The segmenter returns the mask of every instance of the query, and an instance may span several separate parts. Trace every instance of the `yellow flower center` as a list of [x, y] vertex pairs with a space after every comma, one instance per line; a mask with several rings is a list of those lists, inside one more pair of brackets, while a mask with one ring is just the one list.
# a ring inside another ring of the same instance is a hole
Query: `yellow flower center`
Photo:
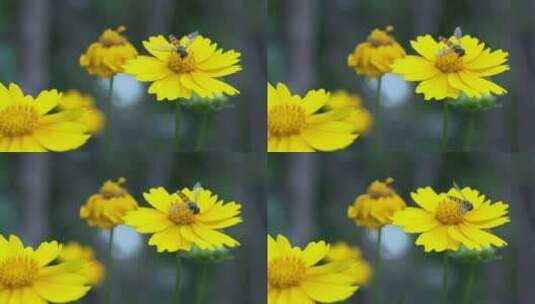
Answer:
[[116, 30], [108, 29], [103, 32], [99, 38], [99, 42], [104, 46], [108, 48], [110, 47], [123, 45], [127, 43], [127, 39], [120, 34], [126, 30], [127, 29], [123, 26], [119, 26]]
[[464, 218], [465, 211], [462, 206], [458, 201], [448, 198], [443, 201], [439, 203], [435, 213], [435, 218], [443, 224], [446, 225], [454, 225], [462, 222]]
[[454, 73], [463, 69], [463, 60], [461, 56], [451, 49], [443, 49], [437, 56], [435, 63], [435, 66], [440, 70], [445, 73]]
[[0, 262], [0, 285], [9, 289], [21, 288], [24, 287], [29, 286], [33, 283], [34, 279], [37, 275], [39, 270], [38, 264], [32, 259], [26, 256], [15, 256], [13, 257], [9, 257]]
[[371, 32], [366, 41], [375, 47], [386, 46], [393, 44], [394, 42], [395, 44], [395, 39], [391, 36], [388, 33], [392, 32], [394, 28], [391, 26], [387, 26], [385, 30], [375, 29]]
[[103, 198], [108, 199], [120, 197], [124, 196], [128, 194], [127, 190], [122, 187], [121, 185], [125, 183], [126, 179], [122, 177], [115, 182], [109, 180], [105, 182], [102, 186], [99, 191], [99, 193]]
[[7, 107], [0, 111], [0, 134], [7, 136], [21, 136], [29, 134], [35, 129], [38, 125], [39, 116], [35, 108], [30, 105], [18, 104], [20, 105], [12, 105]]
[[168, 218], [172, 221], [178, 225], [189, 225], [195, 222], [195, 215], [191, 209], [187, 204], [180, 202], [178, 202], [171, 206], [168, 212]]
[[306, 267], [303, 261], [299, 257], [293, 256], [285, 256], [277, 258], [271, 262], [268, 266], [268, 282], [271, 287], [278, 288], [288, 288], [298, 286], [300, 282], [304, 279], [306, 272]]
[[195, 68], [196, 63], [194, 57], [189, 55], [183, 56], [185, 57], [181, 56], [178, 52], [174, 52], [170, 54], [168, 61], [168, 67], [173, 71], [177, 73], [187, 73], [193, 71]]
[[268, 131], [270, 135], [277, 136], [289, 136], [299, 134], [300, 132], [306, 124], [306, 113], [303, 107], [299, 105], [295, 104], [282, 104], [272, 108], [268, 114]]
[[379, 181], [375, 181], [369, 186], [367, 190], [367, 194], [372, 198], [375, 199], [385, 197], [389, 197], [395, 194], [396, 193], [394, 189], [389, 186], [395, 181], [391, 178], [387, 178], [384, 182]]

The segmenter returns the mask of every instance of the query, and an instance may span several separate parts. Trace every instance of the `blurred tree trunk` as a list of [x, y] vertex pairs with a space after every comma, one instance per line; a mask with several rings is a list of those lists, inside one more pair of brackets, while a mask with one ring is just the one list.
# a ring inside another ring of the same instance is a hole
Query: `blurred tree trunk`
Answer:
[[319, 16], [318, 11], [318, 0], [293, 0], [291, 1], [285, 1], [284, 8], [285, 25], [286, 53], [287, 80], [290, 88], [302, 94], [306, 90], [311, 88], [317, 82], [317, 73], [316, 69], [318, 57], [317, 56], [317, 32]]
[[169, 30], [175, 8], [178, 2], [173, 0], [154, 0], [147, 3], [147, 12], [150, 14], [148, 20], [148, 26], [149, 34], [152, 35], [164, 33], [168, 32]]
[[266, 38], [265, 26], [267, 17], [267, 1], [232, 0], [217, 2], [209, 0], [204, 0], [205, 11], [214, 16], [213, 20], [218, 20], [222, 14], [232, 21], [226, 25], [226, 31], [232, 32], [235, 40], [222, 43], [222, 45], [237, 45], [237, 47], [230, 47], [242, 52], [241, 65], [245, 67], [240, 73], [247, 75], [235, 85], [239, 88], [256, 88], [252, 90], [242, 89], [238, 99], [240, 103], [233, 111], [240, 111], [240, 115], [247, 118], [242, 122], [232, 117], [229, 111], [224, 111], [214, 116], [214, 129], [238, 130], [240, 132], [227, 132], [207, 142], [213, 142], [212, 147], [222, 147], [220, 149], [229, 149], [247, 151], [266, 151], [266, 107], [259, 106], [259, 102], [266, 100], [266, 85], [258, 86], [267, 83], [267, 71]]
[[[317, 79], [317, 29], [319, 16], [317, 0], [294, 0], [292, 1], [285, 1], [284, 8], [285, 25], [287, 81], [290, 89], [296, 92], [303, 93], [314, 85]], [[289, 157], [288, 172], [288, 184], [291, 195], [288, 201], [289, 218], [292, 228], [290, 234], [293, 241], [302, 244], [312, 239], [316, 230], [317, 187], [318, 173], [317, 159], [314, 155], [302, 154], [293, 154]]]
[[533, 101], [534, 97], [532, 86], [535, 81], [535, 34], [532, 23], [532, 13], [535, 8], [535, 1], [529, 1], [526, 3], [520, 3], [520, 1], [494, 1], [491, 7], [494, 11], [494, 16], [514, 16], [514, 18], [504, 18], [500, 22], [500, 28], [509, 43], [507, 49], [510, 54], [511, 76], [514, 89], [511, 89], [505, 104], [508, 110], [510, 118], [510, 130], [509, 135], [510, 141], [510, 151], [529, 151], [535, 149], [535, 142], [532, 135], [533, 123], [532, 114], [535, 109]]
[[50, 23], [49, 0], [19, 0], [17, 3], [17, 18], [18, 22], [17, 27], [18, 48], [19, 80], [25, 90], [35, 94], [47, 84], [48, 60], [48, 55], [50, 36]]
[[425, 33], [437, 34], [436, 31], [438, 27], [438, 24], [441, 20], [440, 16], [443, 12], [444, 0], [429, 0], [425, 1], [415, 0], [411, 0], [411, 9], [414, 16], [413, 20], [415, 23], [415, 32], [419, 35]]
[[[48, 66], [48, 54], [50, 35], [49, 0], [18, 0], [16, 10], [18, 22], [17, 26], [18, 50], [19, 82], [26, 92], [36, 94], [47, 84]], [[20, 157], [19, 162], [17, 181], [21, 205], [23, 234], [27, 242], [35, 244], [49, 234], [50, 224], [48, 220], [48, 195], [50, 178], [49, 161], [49, 155], [28, 154]]]
[[314, 238], [317, 228], [317, 201], [319, 170], [318, 156], [311, 154], [292, 154], [289, 158], [288, 171], [288, 186], [287, 193], [290, 193], [287, 203], [289, 212], [290, 234], [291, 240], [298, 244], [304, 244]]
[[17, 171], [18, 175], [16, 180], [17, 188], [21, 211], [22, 233], [26, 242], [34, 245], [43, 240], [43, 238], [49, 235], [50, 225], [47, 214], [48, 212], [49, 183], [50, 179], [49, 156], [45, 155], [29, 154], [31, 155], [22, 155], [18, 160], [18, 167]]

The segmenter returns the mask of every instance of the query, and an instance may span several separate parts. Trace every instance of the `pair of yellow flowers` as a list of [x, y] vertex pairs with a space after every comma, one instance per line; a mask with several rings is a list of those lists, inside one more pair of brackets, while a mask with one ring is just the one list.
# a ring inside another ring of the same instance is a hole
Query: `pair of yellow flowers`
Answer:
[[[489, 94], [502, 95], [508, 91], [485, 78], [509, 70], [507, 63], [508, 53], [501, 50], [492, 51], [476, 38], [466, 35], [459, 34], [437, 40], [429, 35], [421, 36], [410, 42], [412, 47], [419, 55], [407, 55], [404, 49], [390, 34], [394, 28], [388, 27], [384, 30], [374, 29], [365, 41], [360, 43], [348, 57], [347, 64], [359, 74], [372, 78], [377, 78], [391, 72], [401, 75], [408, 81], [420, 81], [415, 92], [424, 94], [425, 100], [443, 100], [447, 98], [458, 99], [462, 94], [475, 99]], [[324, 90], [310, 91], [304, 98], [291, 94], [285, 85], [279, 84], [275, 87], [268, 85], [268, 152], [298, 152], [331, 151], [345, 148], [352, 144], [359, 134], [348, 121], [348, 111], [344, 109], [329, 109], [326, 105], [330, 97]]]
[[[108, 29], [80, 56], [80, 65], [87, 69], [89, 73], [107, 78], [123, 72], [133, 75], [138, 81], [153, 82], [148, 91], [160, 100], [191, 99], [193, 92], [203, 98], [213, 98], [221, 94], [234, 95], [240, 93], [237, 89], [217, 79], [237, 72], [242, 69], [239, 63], [241, 54], [233, 50], [224, 51], [209, 39], [202, 36], [186, 37], [176, 41], [170, 41], [162, 36], [151, 37], [142, 43], [151, 56], [138, 55], [137, 51], [123, 35], [125, 27], [120, 27], [116, 30]], [[98, 117], [91, 117], [89, 123], [84, 123], [89, 108], [80, 106], [65, 109], [59, 106], [63, 96], [56, 90], [43, 91], [35, 98], [23, 93], [19, 86], [11, 83], [7, 88], [0, 83], [0, 152], [27, 152], [66, 151], [78, 148], [87, 142], [93, 129], [98, 129], [101, 124]]]
[[[214, 250], [220, 247], [235, 247], [239, 245], [237, 241], [219, 230], [238, 224], [242, 221], [240, 214], [241, 205], [234, 202], [225, 202], [209, 190], [204, 188], [192, 189], [185, 188], [176, 193], [169, 193], [162, 187], [151, 189], [143, 196], [152, 207], [139, 207], [137, 202], [122, 185], [127, 181], [121, 177], [117, 182], [109, 181], [105, 182], [98, 192], [90, 197], [80, 211], [80, 216], [91, 225], [104, 229], [110, 229], [117, 225], [124, 223], [133, 227], [139, 232], [153, 234], [149, 241], [150, 245], [157, 246], [158, 252], [169, 251], [189, 251], [195, 246], [202, 249]], [[98, 282], [102, 269], [98, 269], [91, 252], [78, 246], [70, 245], [64, 247], [55, 241], [42, 243], [37, 249], [25, 247], [18, 237], [11, 235], [8, 240], [0, 235], [0, 303], [25, 304], [65, 303], [75, 301], [86, 295], [92, 285]], [[195, 202], [198, 209], [191, 208], [190, 202]]]
[[[455, 187], [444, 193], [436, 193], [431, 187], [419, 188], [410, 195], [418, 207], [407, 207], [404, 201], [392, 187], [393, 179], [388, 179], [384, 181], [375, 181], [368, 188], [365, 194], [360, 195], [348, 209], [348, 217], [358, 225], [374, 229], [378, 229], [387, 224], [393, 224], [401, 227], [408, 233], [420, 233], [415, 244], [424, 246], [426, 252], [458, 251], [462, 246], [476, 251], [490, 246], [505, 247], [506, 242], [487, 230], [508, 223], [508, 205], [502, 202], [493, 203], [477, 190], [467, 187], [460, 189]], [[287, 238], [281, 235], [274, 238], [268, 235], [268, 304], [318, 303], [329, 303], [342, 301], [350, 297], [359, 288], [347, 270], [353, 264], [349, 259], [336, 260], [325, 259], [332, 249], [323, 241], [310, 243], [303, 249], [291, 245]]]

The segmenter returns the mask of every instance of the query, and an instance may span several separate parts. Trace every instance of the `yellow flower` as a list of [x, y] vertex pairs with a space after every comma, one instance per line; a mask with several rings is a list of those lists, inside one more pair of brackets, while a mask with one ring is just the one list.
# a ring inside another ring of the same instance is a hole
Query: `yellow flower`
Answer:
[[84, 114], [76, 120], [78, 122], [86, 126], [88, 132], [94, 135], [98, 135], [102, 130], [104, 123], [105, 118], [103, 114], [96, 106], [94, 100], [90, 95], [86, 95], [74, 90], [72, 90], [65, 93], [59, 104], [59, 108], [63, 110], [81, 109], [84, 110]]
[[490, 233], [489, 229], [502, 225], [509, 222], [508, 214], [508, 205], [502, 202], [493, 203], [477, 190], [466, 187], [460, 190], [453, 188], [446, 193], [436, 193], [431, 187], [424, 187], [411, 194], [412, 198], [420, 208], [409, 207], [395, 214], [393, 218], [393, 223], [401, 227], [408, 233], [421, 233], [416, 241], [416, 245], [423, 245], [426, 252], [451, 250], [456, 251], [462, 245], [470, 249], [478, 250], [488, 246], [502, 247], [508, 244], [505, 241]]
[[94, 250], [90, 247], [82, 246], [76, 242], [70, 242], [64, 246], [63, 249], [58, 257], [58, 261], [63, 262], [67, 262], [79, 260], [83, 260], [84, 262], [83, 267], [78, 271], [76, 273], [83, 276], [87, 279], [88, 284], [95, 286], [100, 284], [103, 279], [105, 271], [104, 265], [95, 258], [95, 254]]
[[394, 61], [399, 58], [403, 58], [406, 54], [404, 50], [390, 34], [395, 29], [391, 26], [387, 26], [385, 30], [375, 29], [371, 32], [366, 41], [358, 44], [352, 53], [348, 57], [347, 62], [348, 66], [352, 68], [360, 75], [365, 75], [370, 78], [376, 78], [382, 76], [383, 74], [391, 72], [391, 66]]
[[240, 243], [219, 230], [242, 223], [240, 215], [241, 205], [232, 201], [226, 203], [208, 189], [198, 188], [191, 190], [186, 188], [171, 194], [162, 187], [150, 189], [148, 193], [143, 193], [145, 200], [154, 208], [142, 207], [128, 213], [124, 218], [126, 224], [132, 226], [140, 233], [153, 234], [148, 244], [157, 247], [157, 252], [191, 251], [193, 244], [204, 250], [214, 250], [221, 246], [236, 247]]
[[89, 73], [104, 78], [108, 78], [123, 72], [123, 66], [127, 60], [137, 57], [137, 51], [133, 46], [122, 34], [127, 29], [123, 26], [119, 26], [116, 30], [110, 29], [106, 29], [100, 36], [98, 41], [91, 44], [88, 48], [85, 53], [80, 56], [80, 65], [84, 68], [86, 68]]
[[332, 94], [327, 103], [325, 107], [328, 110], [345, 110], [350, 114], [346, 117], [345, 121], [354, 125], [356, 133], [361, 134], [367, 133], [370, 129], [373, 123], [373, 118], [371, 113], [365, 108], [363, 106], [360, 96], [352, 94], [346, 91], [342, 90], [338, 90]]
[[148, 92], [152, 94], [156, 94], [157, 100], [175, 100], [179, 98], [190, 99], [193, 92], [203, 98], [214, 98], [221, 94], [236, 95], [240, 91], [217, 78], [240, 72], [242, 68], [239, 64], [241, 54], [233, 50], [225, 52], [209, 39], [199, 35], [193, 36], [186, 36], [179, 40], [173, 37], [170, 41], [160, 35], [158, 36], [150, 37], [148, 41], [143, 42], [144, 47], [153, 56], [141, 56], [127, 62], [125, 66], [125, 72], [135, 76], [138, 81], [153, 82]]
[[346, 110], [336, 110], [324, 112], [318, 112], [329, 101], [329, 94], [324, 90], [309, 91], [304, 98], [292, 94], [284, 84], [279, 83], [276, 89], [268, 82], [268, 152], [312, 152], [316, 150], [325, 151], [331, 151], [345, 148], [353, 143], [358, 136], [354, 131], [354, 126], [346, 121], [348, 114]]
[[95, 226], [102, 229], [110, 229], [118, 225], [123, 224], [123, 217], [128, 211], [135, 210], [138, 206], [137, 202], [122, 185], [126, 182], [126, 178], [120, 177], [116, 183], [110, 180], [106, 181], [99, 190], [99, 192], [90, 196], [85, 205], [80, 208], [80, 217], [88, 222], [89, 226]]
[[0, 303], [19, 304], [32, 304], [63, 303], [75, 301], [85, 296], [90, 289], [86, 284], [86, 278], [76, 273], [84, 264], [80, 261], [74, 261], [52, 265], [49, 264], [56, 259], [61, 252], [62, 246], [55, 241], [43, 243], [36, 249], [25, 247], [19, 238], [13, 235], [7, 240], [0, 234]]
[[354, 262], [343, 273], [353, 278], [355, 284], [359, 286], [365, 286], [370, 282], [373, 272], [371, 265], [363, 258], [360, 248], [355, 246], [351, 246], [344, 242], [341, 241], [334, 244], [325, 258], [326, 261], [330, 262], [345, 261], [349, 261]]
[[278, 235], [276, 240], [268, 234], [267, 240], [268, 251], [267, 255], [268, 273], [268, 304], [286, 304], [305, 303], [309, 304], [320, 303], [330, 303], [342, 301], [352, 296], [359, 287], [354, 286], [353, 278], [343, 272], [354, 262], [348, 260], [325, 263], [319, 263], [329, 254], [329, 246], [323, 241], [309, 243], [304, 249], [293, 247], [284, 236]]
[[387, 178], [384, 182], [376, 180], [368, 187], [366, 193], [358, 196], [353, 204], [349, 206], [347, 211], [348, 217], [354, 221], [356, 225], [374, 229], [378, 229], [385, 225], [392, 223], [392, 218], [393, 214], [400, 210], [404, 209], [406, 205], [404, 201], [396, 192], [391, 185], [394, 181], [392, 178]]
[[397, 60], [393, 65], [393, 72], [403, 75], [407, 81], [417, 81], [421, 82], [416, 88], [416, 93], [423, 93], [425, 100], [435, 99], [439, 101], [448, 97], [457, 99], [461, 92], [470, 97], [479, 97], [490, 93], [498, 95], [506, 94], [507, 90], [484, 78], [501, 73], [509, 69], [507, 62], [508, 53], [501, 50], [491, 52], [490, 49], [485, 49], [485, 45], [476, 38], [466, 35], [459, 39], [454, 36], [448, 40], [436, 41], [429, 35], [418, 37], [410, 43], [419, 56], [410, 56]]
[[61, 95], [57, 90], [43, 91], [35, 98], [24, 94], [16, 84], [10, 84], [8, 89], [0, 82], [0, 152], [37, 152], [54, 151], [58, 152], [76, 149], [84, 144], [90, 137], [86, 132], [85, 126], [75, 121], [84, 113], [79, 110], [62, 111], [53, 114], [49, 113], [60, 103]]

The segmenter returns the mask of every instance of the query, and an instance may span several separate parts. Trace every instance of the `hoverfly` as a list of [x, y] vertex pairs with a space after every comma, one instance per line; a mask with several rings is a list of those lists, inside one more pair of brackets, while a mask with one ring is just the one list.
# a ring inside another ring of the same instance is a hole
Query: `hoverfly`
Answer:
[[182, 43], [181, 40], [174, 35], [172, 34], [168, 35], [168, 39], [171, 45], [171, 46], [165, 47], [151, 48], [156, 51], [167, 52], [176, 52], [183, 59], [188, 56], [188, 52], [187, 49], [190, 44], [195, 40], [195, 38], [199, 36], [199, 32], [195, 31], [185, 36], [187, 39], [186, 43]]
[[453, 183], [454, 187], [461, 196], [461, 198], [456, 196], [450, 195], [448, 195], [448, 198], [453, 201], [459, 204], [463, 213], [464, 214], [468, 212], [473, 210], [473, 204], [465, 197], [460, 188], [454, 181]]
[[[447, 47], [455, 52], [459, 57], [463, 57], [466, 53], [465, 49], [461, 46], [461, 39], [463, 35], [462, 32], [461, 27], [457, 26], [454, 31], [453, 36], [454, 36], [456, 41], [455, 43], [450, 40], [452, 39], [448, 39], [442, 36], [439, 36], [439, 41], [444, 43]], [[444, 50], [439, 51], [443, 53]]]
[[194, 213], [192, 214], [196, 214], [200, 213], [200, 209], [196, 202], [198, 201], [198, 199], [199, 195], [202, 190], [202, 188], [201, 184], [197, 182], [194, 186], [193, 188], [192, 195], [192, 199], [190, 200], [187, 195], [185, 195], [182, 191], [178, 191], [176, 192], [177, 194], [182, 200], [184, 202], [188, 205], [188, 208]]

